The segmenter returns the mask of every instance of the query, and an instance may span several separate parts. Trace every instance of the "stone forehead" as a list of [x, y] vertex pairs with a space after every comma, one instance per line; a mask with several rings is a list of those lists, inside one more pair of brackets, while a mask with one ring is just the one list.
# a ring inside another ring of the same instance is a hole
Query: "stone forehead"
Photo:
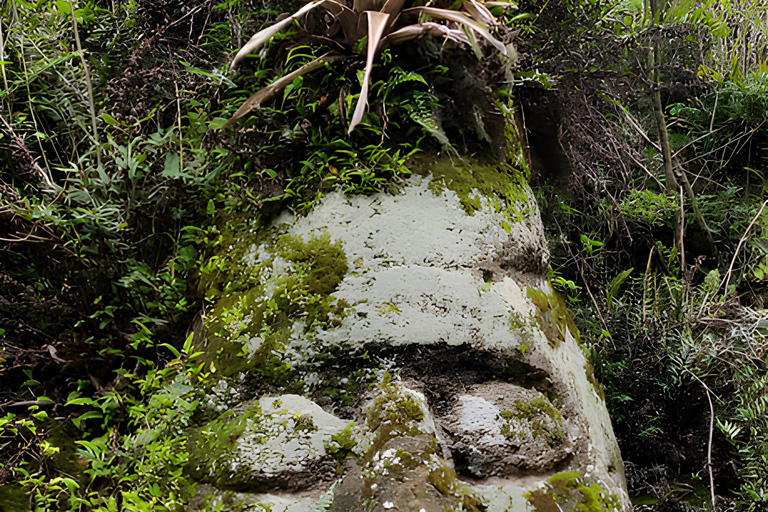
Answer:
[[[429, 179], [416, 176], [409, 185], [396, 195], [379, 194], [372, 196], [347, 196], [340, 192], [331, 193], [307, 216], [297, 220], [291, 228], [292, 233], [304, 236], [317, 235], [327, 231], [333, 239], [342, 241], [351, 268], [399, 265], [419, 265], [449, 267], [466, 266], [488, 258], [498, 251], [502, 244], [509, 239], [530, 240], [532, 230], [529, 222], [518, 222], [504, 227], [502, 217], [493, 211], [494, 207], [490, 198], [480, 197], [482, 208], [469, 215], [463, 210], [457, 193], [447, 189], [438, 195], [429, 188]], [[534, 243], [541, 245], [543, 241], [543, 232], [539, 232]]]

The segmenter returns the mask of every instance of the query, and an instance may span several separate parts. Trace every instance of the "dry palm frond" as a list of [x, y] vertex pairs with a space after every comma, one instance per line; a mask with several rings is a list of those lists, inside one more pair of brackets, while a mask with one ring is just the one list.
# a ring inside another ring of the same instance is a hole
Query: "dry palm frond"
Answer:
[[[481, 0], [464, 0], [461, 11], [421, 6], [403, 10], [405, 0], [353, 0], [352, 8], [336, 0], [313, 0], [288, 17], [258, 32], [242, 47], [233, 60], [231, 69], [235, 69], [245, 58], [268, 42], [270, 38], [314, 9], [322, 7], [333, 22], [320, 36], [335, 41], [343, 48], [353, 48], [363, 37], [367, 37], [364, 76], [358, 102], [348, 129], [350, 133], [360, 122], [365, 112], [371, 75], [376, 54], [384, 47], [392, 46], [427, 35], [471, 46], [477, 55], [481, 55], [475, 33], [485, 40], [506, 56], [508, 48], [488, 30], [499, 25], [496, 19]], [[257, 92], [247, 100], [224, 126], [230, 126], [252, 110], [258, 108], [278, 92], [288, 86], [296, 78], [319, 68], [330, 62], [350, 57], [329, 52], [276, 81]], [[423, 19], [420, 23], [400, 26], [402, 14], [416, 13], [445, 23]]]

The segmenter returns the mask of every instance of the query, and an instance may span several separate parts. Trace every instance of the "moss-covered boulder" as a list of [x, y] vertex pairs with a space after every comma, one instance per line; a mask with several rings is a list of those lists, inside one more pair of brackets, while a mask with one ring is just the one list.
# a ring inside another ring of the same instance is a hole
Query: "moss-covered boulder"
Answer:
[[[509, 167], [426, 156], [414, 163], [414, 176], [397, 191], [366, 196], [329, 192], [303, 217], [286, 212], [268, 221], [232, 220], [223, 247], [209, 266], [206, 315], [196, 330], [195, 344], [204, 363], [228, 382], [211, 388], [208, 410], [220, 413], [239, 401], [254, 397], [195, 432], [194, 475], [224, 492], [257, 495], [271, 488], [282, 489], [281, 499], [300, 507], [308, 492], [327, 491], [334, 476], [338, 484], [314, 507], [319, 510], [484, 510], [493, 512], [530, 510], [532, 491], [545, 489], [553, 475], [577, 471], [579, 479], [570, 498], [556, 502], [564, 510], [583, 510], [583, 490], [598, 486], [607, 497], [601, 506], [620, 509], [628, 505], [622, 463], [598, 383], [586, 360], [566, 304], [547, 281], [548, 253], [537, 206], [523, 173]], [[264, 420], [263, 396], [288, 393], [303, 396], [340, 418], [322, 435], [308, 427], [301, 435], [308, 446], [288, 440], [302, 427], [298, 419]], [[302, 446], [301, 462], [294, 458], [295, 447]]]
[[463, 463], [463, 469], [474, 477], [481, 478], [548, 471], [566, 460], [572, 452], [568, 421], [556, 407], [541, 392], [508, 383], [493, 382], [474, 386], [458, 397], [444, 423], [444, 428], [449, 437], [451, 450]]

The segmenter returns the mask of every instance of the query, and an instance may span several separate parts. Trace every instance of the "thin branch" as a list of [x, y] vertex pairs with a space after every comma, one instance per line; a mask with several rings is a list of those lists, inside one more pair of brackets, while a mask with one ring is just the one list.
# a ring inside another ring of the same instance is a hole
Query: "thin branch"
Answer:
[[[724, 280], [725, 285], [724, 292], [724, 297], [728, 292], [728, 288], [734, 265], [740, 250], [747, 237], [750, 230], [768, 204], [768, 200], [763, 202], [761, 207], [748, 226], [740, 240], [735, 251]], [[723, 286], [722, 282], [719, 288]]]
[[83, 66], [86, 82], [92, 126], [92, 133], [95, 145], [98, 167], [102, 168], [101, 150], [99, 140], [92, 83], [89, 69], [83, 53], [76, 20], [74, 2], [70, 0], [69, 3], [72, 23], [76, 45]]

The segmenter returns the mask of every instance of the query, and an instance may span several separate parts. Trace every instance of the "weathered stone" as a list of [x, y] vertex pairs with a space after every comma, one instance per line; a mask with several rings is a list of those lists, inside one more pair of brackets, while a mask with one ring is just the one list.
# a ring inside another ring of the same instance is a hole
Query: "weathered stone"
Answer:
[[336, 418], [305, 398], [295, 395], [283, 395], [278, 397], [263, 397], [253, 404], [246, 404], [193, 431], [190, 437], [190, 472], [201, 481], [210, 482], [223, 489], [258, 491], [278, 488], [295, 489], [312, 488], [331, 480], [335, 472], [335, 463], [324, 448], [334, 434], [342, 431], [350, 423]]
[[[338, 463], [344, 474], [333, 492], [333, 510], [484, 510], [491, 512], [546, 510], [548, 495], [566, 512], [596, 498], [606, 512], [628, 505], [622, 463], [601, 393], [585, 357], [566, 304], [545, 278], [548, 256], [541, 223], [531, 191], [520, 175], [489, 166], [468, 167], [440, 162], [427, 165], [397, 193], [351, 197], [335, 191], [321, 199], [304, 218], [286, 214], [222, 258], [239, 258], [231, 279], [216, 285], [215, 305], [196, 341], [212, 365], [253, 389], [279, 389], [311, 396], [326, 408], [336, 407], [357, 424], [335, 419], [333, 428], [304, 445], [279, 428], [271, 434], [264, 420], [251, 418], [251, 435], [239, 431], [242, 420], [218, 420], [230, 441], [225, 454], [197, 454], [198, 477], [230, 490], [257, 492], [270, 488], [294, 489], [314, 487], [328, 489]], [[564, 472], [578, 475], [563, 484], [569, 495], [558, 496], [551, 479]], [[384, 367], [390, 369], [378, 387], [372, 379]], [[285, 418], [293, 432], [296, 421]]]
[[568, 458], [571, 452], [571, 442], [568, 435], [568, 424], [558, 409], [554, 407], [544, 395], [537, 391], [506, 383], [495, 382], [476, 385], [466, 394], [459, 396], [450, 414], [444, 419], [444, 426], [452, 441], [450, 449], [456, 461], [461, 461], [461, 467], [474, 477], [483, 478], [524, 474], [525, 472], [542, 473], [551, 469]]
[[423, 395], [398, 384], [391, 382], [386, 377], [377, 395], [367, 406], [366, 413], [372, 437], [371, 445], [365, 454], [352, 464], [334, 493], [334, 500], [329, 509], [337, 512], [354, 512], [362, 510], [379, 511], [391, 510], [437, 512], [448, 510], [465, 510], [469, 512], [484, 510], [482, 503], [466, 485], [459, 481], [452, 467], [442, 458], [432, 418]]

